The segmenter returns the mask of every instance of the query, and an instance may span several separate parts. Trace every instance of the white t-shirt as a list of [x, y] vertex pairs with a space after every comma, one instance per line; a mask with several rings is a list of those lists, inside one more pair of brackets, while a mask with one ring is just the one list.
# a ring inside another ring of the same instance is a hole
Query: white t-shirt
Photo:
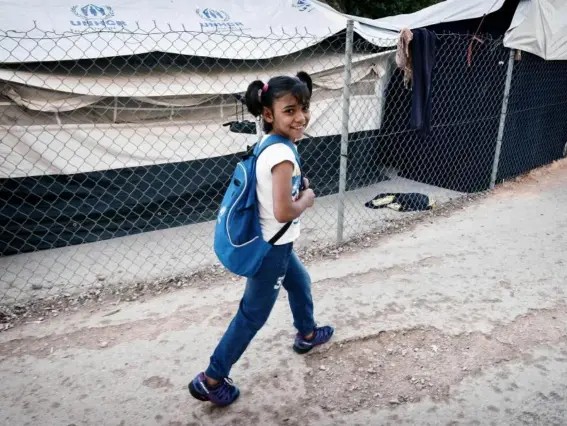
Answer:
[[[299, 195], [301, 173], [299, 165], [296, 160], [295, 155], [291, 148], [281, 143], [266, 148], [257, 159], [256, 168], [257, 185], [256, 190], [257, 198], [259, 205], [259, 217], [264, 240], [269, 241], [274, 235], [278, 233], [285, 224], [277, 221], [274, 214], [274, 209], [272, 183], [272, 169], [277, 165], [285, 161], [291, 161], [294, 165], [294, 169], [292, 181], [292, 194], [289, 194], [295, 202]], [[300, 218], [297, 218], [282, 237], [276, 243], [276, 245], [281, 245], [293, 242], [300, 236]], [[261, 143], [265, 141], [267, 136], [264, 137]]]

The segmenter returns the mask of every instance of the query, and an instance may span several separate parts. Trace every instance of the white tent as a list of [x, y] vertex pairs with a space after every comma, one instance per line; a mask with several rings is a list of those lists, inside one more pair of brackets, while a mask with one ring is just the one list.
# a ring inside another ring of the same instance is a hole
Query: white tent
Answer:
[[567, 60], [567, 0], [522, 0], [517, 10], [509, 30], [506, 34], [504, 40], [505, 46], [529, 52], [548, 60]]
[[[548, 60], [567, 60], [567, 2], [563, 0], [520, 0], [511, 24], [504, 37], [504, 45], [509, 48], [529, 52]], [[400, 32], [403, 28], [415, 29], [443, 23], [460, 21], [479, 18], [499, 10], [503, 7], [505, 0], [446, 0], [414, 13], [389, 17], [373, 20], [355, 17], [349, 17], [355, 20], [355, 31], [374, 44], [382, 46], [395, 46]]]
[[[190, 69], [175, 67], [158, 71], [142, 66], [129, 71], [120, 69], [101, 73], [96, 65], [77, 74], [26, 70], [0, 69], [0, 94], [6, 99], [0, 106], [0, 158], [0, 177], [7, 178], [53, 174], [69, 174], [190, 161], [231, 154], [241, 151], [257, 139], [255, 135], [232, 133], [223, 124], [232, 120], [253, 119], [245, 111], [244, 106], [233, 95], [245, 92], [249, 83], [258, 78], [265, 80], [276, 74], [292, 74], [300, 70], [308, 71], [313, 77], [314, 93], [311, 105], [312, 119], [308, 130], [309, 136], [331, 136], [341, 133], [340, 107], [343, 85], [344, 53], [327, 53], [311, 48], [285, 57], [285, 61], [244, 67], [241, 63], [212, 67], [207, 66]], [[352, 131], [380, 129], [384, 105], [383, 90], [393, 69], [393, 50], [381, 53], [353, 55], [352, 76], [353, 87], [352, 108], [365, 113], [352, 114], [350, 124]]]
[[[266, 79], [275, 73], [293, 73], [301, 68], [314, 76], [313, 120], [309, 130], [312, 136], [340, 135], [340, 103], [344, 56], [342, 52], [316, 48], [322, 41], [344, 29], [348, 18], [355, 18], [355, 31], [377, 46], [395, 47], [401, 28], [415, 28], [482, 17], [503, 7], [505, 0], [448, 0], [412, 14], [373, 20], [345, 16], [316, 0], [275, 0], [260, 6], [254, 0], [191, 2], [176, 0], [156, 4], [145, 0], [116, 0], [109, 6], [73, 3], [66, 0], [37, 1], [24, 7], [16, 3], [0, 0], [2, 11], [0, 18], [0, 62], [9, 63], [92, 59], [153, 52], [163, 52], [230, 61], [224, 67], [185, 70], [173, 68], [159, 71], [138, 67], [134, 72], [102, 73], [97, 68], [61, 73], [0, 68], [0, 137], [4, 143], [0, 146], [0, 178], [51, 174], [64, 174], [192, 160], [238, 152], [253, 140], [253, 136], [228, 132], [222, 123], [243, 118], [243, 108], [230, 95], [243, 92], [250, 81], [257, 78]], [[567, 15], [567, 2], [556, 0], [522, 0], [505, 38], [506, 46], [534, 53], [546, 59], [567, 59], [567, 22], [559, 17]], [[353, 76], [355, 84], [352, 102], [351, 131], [380, 129], [384, 101], [382, 92], [392, 70], [392, 53], [387, 52], [373, 55], [355, 54]], [[229, 60], [264, 60], [263, 65], [236, 66]]]
[[[0, 62], [26, 62], [42, 60], [71, 60], [145, 53], [153, 50], [186, 55], [234, 59], [258, 59], [275, 57], [303, 50], [345, 29], [347, 17], [317, 0], [273, 0], [261, 3], [255, 0], [209, 0], [205, 2], [173, 0], [161, 3], [148, 0], [114, 0], [110, 5], [80, 4], [67, 0], [32, 0], [23, 5], [17, 2], [2, 0], [0, 19]], [[513, 21], [505, 36], [505, 46], [526, 51], [547, 59], [567, 59], [567, 3], [563, 0], [521, 0]], [[414, 13], [372, 20], [350, 16], [356, 21], [355, 31], [377, 45], [394, 46], [400, 29], [424, 27], [441, 23], [478, 18], [501, 9], [506, 0], [447, 0]]]
[[115, 0], [110, 3], [78, 4], [72, 0], [31, 0], [24, 3], [2, 0], [0, 4], [0, 22], [1, 36], [0, 62], [27, 62], [41, 60], [69, 60], [137, 54], [156, 51], [208, 57], [238, 59], [257, 59], [275, 57], [300, 51], [344, 30], [347, 18], [330, 8], [322, 7], [310, 0], [273, 0], [261, 2], [254, 0], [227, 1], [223, 0], [190, 1], [174, 0], [159, 2], [148, 0]]

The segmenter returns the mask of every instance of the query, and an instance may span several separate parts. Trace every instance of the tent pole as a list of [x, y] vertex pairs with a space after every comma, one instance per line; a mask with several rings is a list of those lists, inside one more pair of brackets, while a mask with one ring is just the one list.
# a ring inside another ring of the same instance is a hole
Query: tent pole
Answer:
[[494, 189], [497, 177], [502, 146], [506, 119], [512, 78], [514, 62], [514, 49], [510, 50], [507, 68], [507, 73], [504, 91], [498, 134], [494, 158], [490, 183], [490, 189]]
[[352, 64], [353, 41], [354, 35], [354, 20], [348, 20], [347, 24], [345, 58], [344, 79], [342, 106], [342, 127], [340, 157], [339, 190], [338, 216], [337, 229], [337, 243], [342, 242], [344, 234], [344, 218], [345, 200], [347, 173], [348, 145], [349, 131], [350, 105], [350, 91]]

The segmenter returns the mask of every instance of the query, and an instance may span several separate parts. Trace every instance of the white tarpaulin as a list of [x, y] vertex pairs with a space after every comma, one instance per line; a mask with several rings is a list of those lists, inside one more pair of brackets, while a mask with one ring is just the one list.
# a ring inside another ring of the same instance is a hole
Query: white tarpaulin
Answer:
[[[522, 0], [517, 8], [510, 28], [506, 31], [504, 42], [506, 47], [532, 53], [547, 60], [567, 60], [567, 0]], [[372, 43], [381, 46], [395, 46], [399, 37], [399, 32], [404, 28], [414, 29], [427, 27], [438, 24], [480, 18], [501, 9], [506, 0], [447, 0], [411, 14], [407, 14], [373, 20], [355, 17], [349, 17], [355, 20], [355, 31]]]
[[273, 0], [260, 2], [256, 0], [208, 0], [204, 1], [186, 0], [112, 0], [101, 3], [79, 3], [75, 0], [29, 0], [24, 3], [7, 0], [0, 0], [0, 62], [25, 62], [70, 60], [139, 54], [155, 51], [197, 56], [236, 59], [257, 59], [281, 56], [304, 49], [344, 29], [347, 19], [341, 14], [312, 0]]
[[[195, 160], [239, 152], [256, 140], [258, 136], [232, 133], [222, 124], [234, 120], [251, 119], [241, 103], [231, 96], [192, 95], [171, 97], [144, 97], [135, 92], [131, 99], [106, 97], [98, 97], [99, 102], [93, 104], [91, 95], [72, 94], [5, 83], [0, 90], [14, 104], [2, 103], [0, 112], [0, 179], [51, 174], [67, 174]], [[361, 66], [353, 68], [351, 109], [358, 112], [350, 115], [349, 131], [380, 130], [384, 108], [384, 90], [394, 68], [394, 51], [372, 56], [371, 63], [361, 62]], [[312, 120], [306, 132], [311, 136], [327, 136], [340, 134], [342, 130], [341, 119], [342, 85], [335, 87], [333, 75], [344, 72], [341, 68], [326, 72], [314, 79], [320, 83], [315, 89], [311, 104]], [[70, 90], [69, 86], [61, 84], [59, 90]], [[73, 105], [79, 109], [72, 110]]]
[[[331, 89], [343, 88], [344, 72], [344, 54], [340, 53], [316, 54], [312, 52], [298, 55], [280, 64], [272, 63], [262, 66], [236, 66], [212, 69], [203, 68], [193, 71], [147, 72], [140, 68], [131, 73], [80, 75], [19, 71], [0, 69], [0, 80], [22, 84], [35, 87], [84, 95], [96, 96], [160, 97], [180, 95], [208, 95], [231, 94], [245, 92], [249, 83], [256, 79], [268, 80], [272, 76], [281, 74], [294, 75], [300, 69], [311, 74], [315, 86]], [[370, 73], [374, 63], [379, 63], [382, 57], [389, 56], [388, 52], [369, 55], [358, 54], [353, 56], [353, 77], [355, 81]]]
[[[32, 115], [26, 118], [32, 125], [0, 125], [0, 178], [12, 178], [50, 174], [69, 174], [196, 160], [240, 152], [257, 140], [257, 135], [231, 133], [222, 123], [243, 118], [236, 113], [233, 104], [196, 111], [202, 119], [175, 121], [160, 121], [147, 123], [105, 124], [39, 124], [37, 116]], [[375, 130], [381, 127], [384, 102], [382, 93], [378, 93], [384, 84], [383, 78], [360, 83], [360, 93], [351, 99], [351, 108], [359, 113], [352, 114], [349, 124], [351, 131]], [[326, 136], [340, 134], [342, 127], [340, 115], [341, 90], [329, 91], [324, 90], [315, 95], [311, 105], [312, 117], [307, 133], [311, 136]], [[19, 110], [15, 110], [12, 119], [26, 121]], [[0, 112], [4, 118], [11, 115], [6, 112]], [[221, 111], [226, 112], [221, 118]]]
[[[4, 0], [0, 0], [0, 63], [72, 60], [160, 52], [216, 58], [253, 60], [280, 57], [308, 48], [345, 29], [348, 17], [315, 0], [272, 0], [268, 2], [253, 0], [208, 0], [202, 3], [197, 0], [157, 2], [146, 0], [115, 0], [104, 5], [77, 3], [73, 0], [33, 0], [25, 4]], [[524, 5], [516, 11], [515, 24], [507, 31], [505, 43], [507, 47], [528, 51], [547, 59], [567, 59], [566, 0], [523, 0]], [[402, 28], [416, 29], [437, 24], [478, 18], [501, 9], [506, 0], [446, 0], [414, 13], [373, 20], [355, 17], [355, 31], [374, 44], [380, 46], [394, 46]]]
[[78, 96], [71, 93], [50, 90], [46, 90], [24, 85], [10, 85], [0, 80], [0, 93], [5, 97], [10, 99], [17, 104], [31, 110], [46, 112], [62, 112], [71, 111], [94, 104], [102, 99], [102, 97], [86, 95]]
[[396, 45], [401, 30], [405, 28], [413, 29], [426, 27], [447, 22], [453, 22], [471, 19], [479, 18], [485, 15], [499, 10], [504, 4], [506, 0], [447, 0], [410, 14], [405, 14], [373, 20], [349, 16], [351, 18], [355, 20], [355, 30], [361, 35], [374, 44], [382, 46], [392, 46]]
[[505, 36], [504, 41], [505, 46], [529, 52], [548, 60], [567, 60], [567, 0], [531, 0], [521, 2], [518, 8], [510, 29]]

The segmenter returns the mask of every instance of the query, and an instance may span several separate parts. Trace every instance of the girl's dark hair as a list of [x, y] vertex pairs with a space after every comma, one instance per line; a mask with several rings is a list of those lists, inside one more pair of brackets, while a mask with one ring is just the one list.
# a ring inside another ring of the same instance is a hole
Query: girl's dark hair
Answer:
[[[309, 106], [312, 93], [312, 78], [305, 72], [302, 71], [297, 73], [296, 77], [282, 76], [273, 77], [267, 83], [267, 90], [264, 91], [265, 83], [259, 80], [253, 81], [249, 86], [245, 95], [245, 100], [248, 111], [255, 117], [261, 116], [263, 112], [263, 108], [266, 107], [271, 109], [275, 100], [289, 93], [295, 97], [300, 105], [305, 106]], [[272, 124], [264, 122], [264, 132], [268, 132], [272, 130]]]

